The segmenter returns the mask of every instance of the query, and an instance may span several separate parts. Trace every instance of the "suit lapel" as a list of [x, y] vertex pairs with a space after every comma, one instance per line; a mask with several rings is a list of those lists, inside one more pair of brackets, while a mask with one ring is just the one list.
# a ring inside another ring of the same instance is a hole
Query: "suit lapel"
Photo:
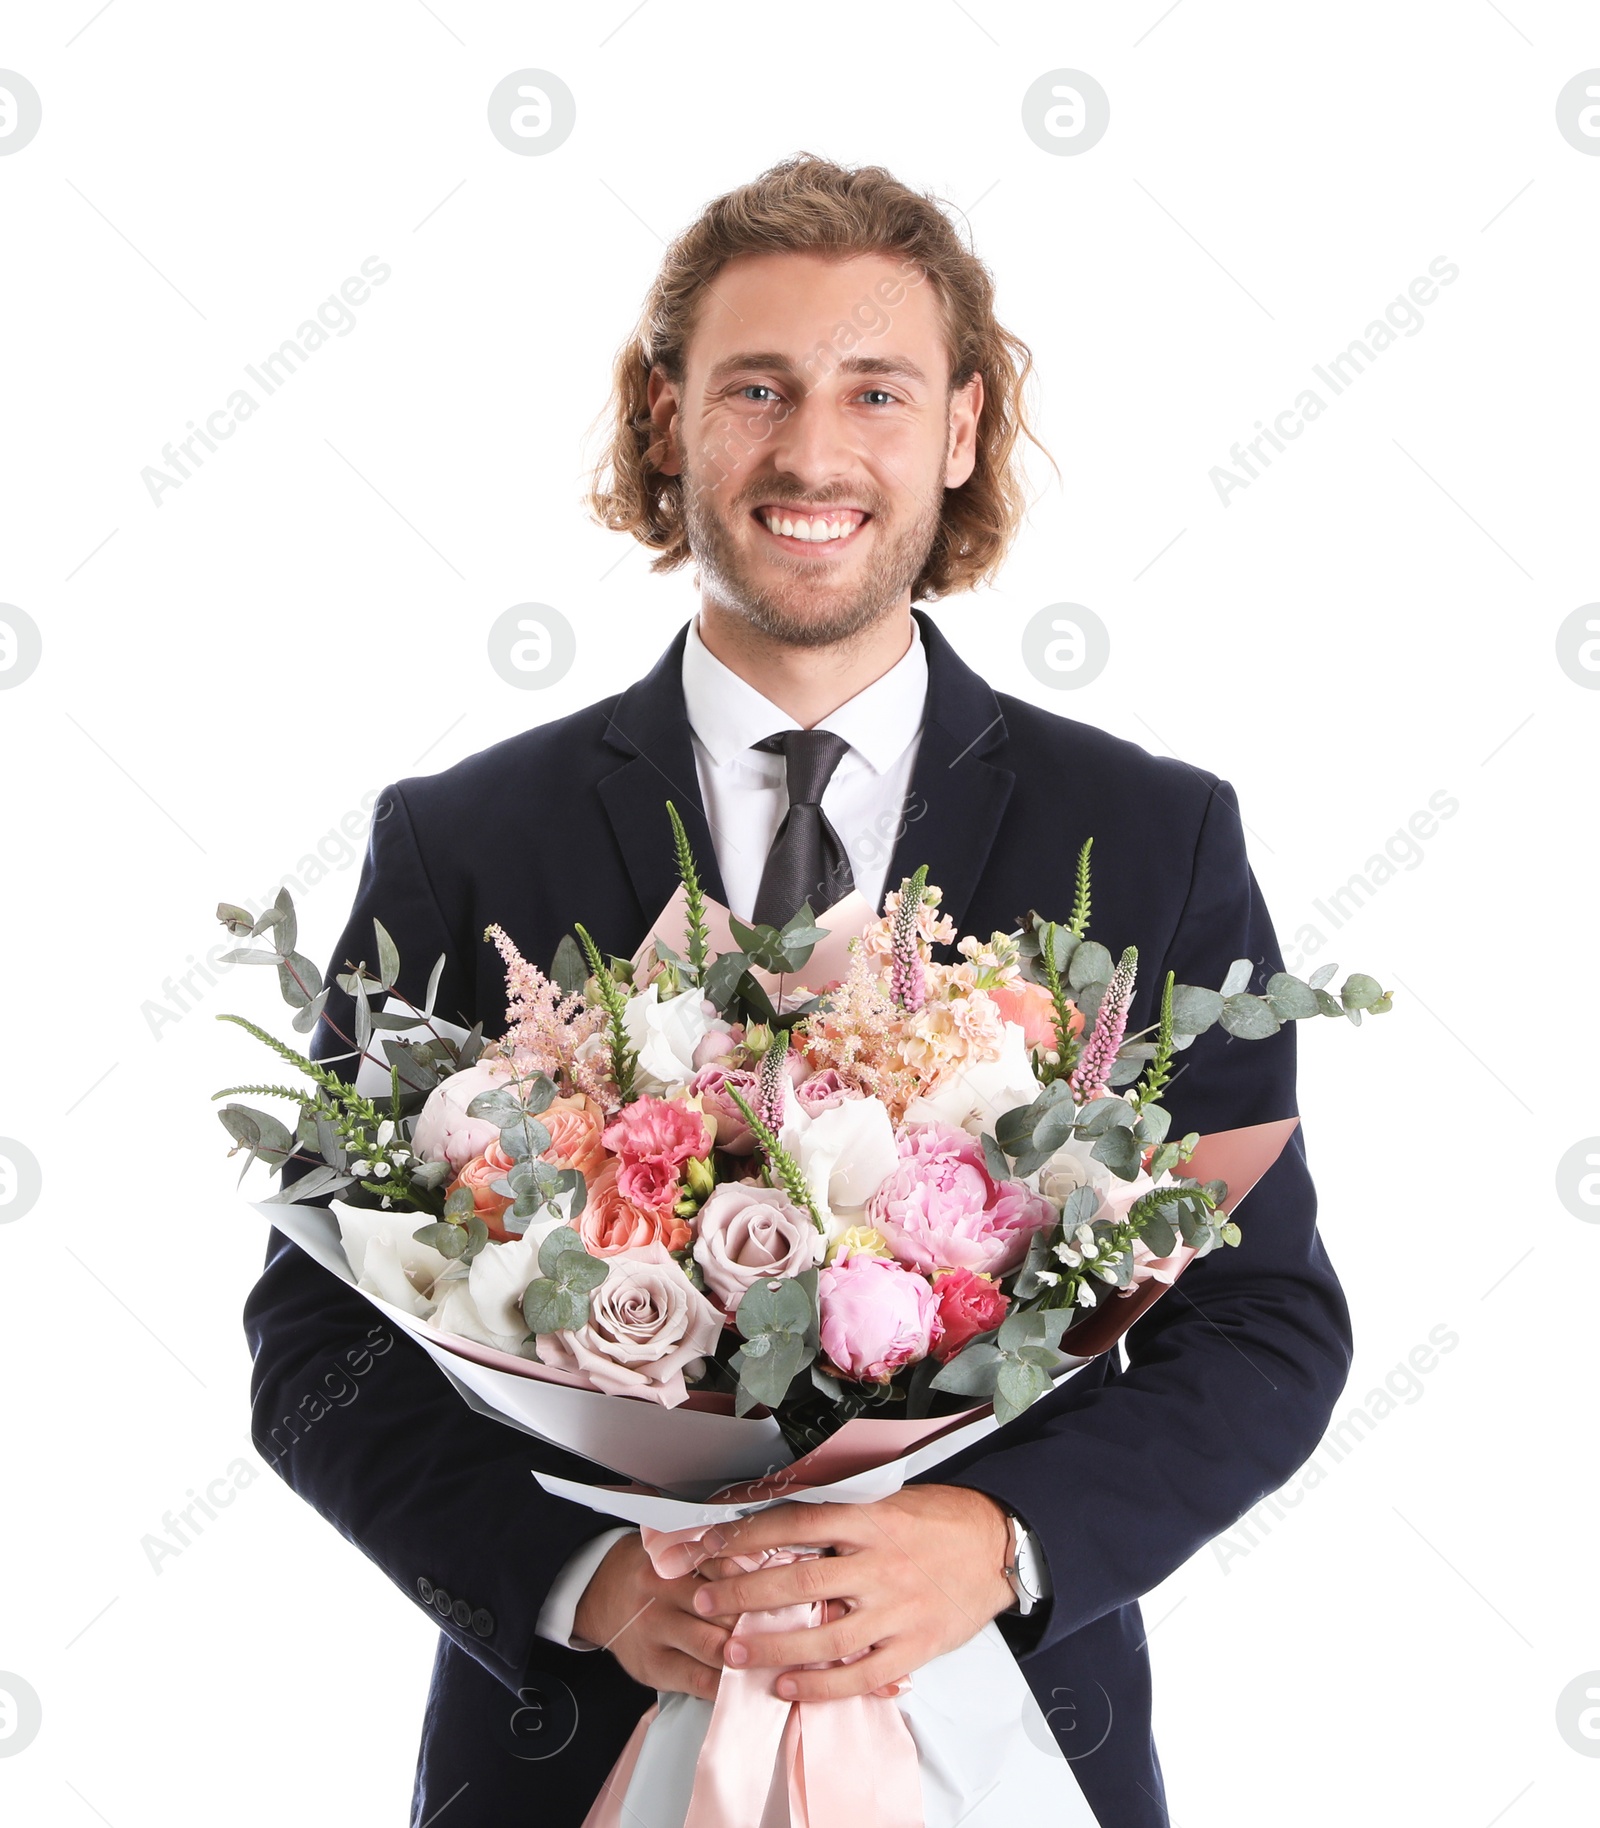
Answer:
[[[1013, 772], [985, 758], [1004, 748], [1008, 734], [1000, 705], [990, 685], [962, 661], [925, 612], [915, 611], [929, 659], [928, 697], [904, 830], [897, 841], [884, 886], [894, 889], [923, 862], [943, 894], [941, 907], [959, 927], [987, 863], [1015, 778]], [[649, 674], [619, 696], [607, 722], [606, 741], [625, 760], [598, 785], [645, 923], [653, 921], [678, 884], [665, 802], [672, 799], [685, 823], [707, 895], [726, 903], [711, 832], [704, 813], [682, 689], [682, 654], [687, 635], [686, 623]]]
[[599, 790], [646, 925], [654, 920], [677, 887], [678, 877], [666, 804], [670, 798], [683, 819], [705, 891], [713, 900], [726, 900], [702, 800], [682, 689], [682, 655], [687, 633], [686, 623], [651, 672], [622, 694], [610, 714], [606, 730], [606, 743], [629, 759], [599, 782]]
[[928, 702], [913, 775], [905, 827], [897, 842], [884, 885], [893, 890], [922, 863], [928, 864], [928, 880], [943, 891], [940, 907], [959, 928], [986, 865], [1016, 778], [1013, 772], [985, 759], [1006, 744], [1007, 730], [999, 703], [991, 687], [961, 660], [925, 612], [917, 611], [929, 665]]

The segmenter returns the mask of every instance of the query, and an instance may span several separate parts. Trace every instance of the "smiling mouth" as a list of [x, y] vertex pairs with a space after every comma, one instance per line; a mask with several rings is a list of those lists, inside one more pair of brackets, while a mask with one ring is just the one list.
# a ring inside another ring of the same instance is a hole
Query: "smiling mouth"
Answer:
[[796, 552], [833, 553], [851, 547], [872, 516], [859, 509], [824, 509], [803, 513], [777, 505], [762, 505], [751, 510], [751, 517], [778, 546]]

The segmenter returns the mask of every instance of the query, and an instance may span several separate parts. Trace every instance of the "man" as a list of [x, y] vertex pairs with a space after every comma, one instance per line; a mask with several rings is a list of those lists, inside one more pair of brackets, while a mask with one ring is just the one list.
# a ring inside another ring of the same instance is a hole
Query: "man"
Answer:
[[[663, 801], [683, 809], [709, 892], [744, 916], [782, 921], [807, 891], [821, 907], [852, 883], [873, 902], [923, 862], [960, 931], [1012, 930], [1026, 909], [1065, 913], [1079, 844], [1095, 835], [1094, 932], [1140, 949], [1133, 1027], [1149, 1023], [1164, 974], [1214, 986], [1238, 956], [1269, 976], [1282, 959], [1248, 864], [1234, 791], [1213, 775], [993, 692], [913, 605], [992, 576], [1015, 532], [1023, 497], [1014, 461], [1028, 351], [994, 322], [990, 280], [936, 206], [876, 168], [853, 171], [801, 156], [713, 204], [674, 246], [617, 369], [613, 441], [590, 500], [599, 518], [699, 573], [700, 609], [646, 678], [613, 698], [386, 793], [337, 968], [371, 954], [374, 916], [392, 931], [411, 974], [446, 956], [440, 1011], [496, 1027], [504, 989], [483, 927], [501, 921], [530, 957], [547, 960], [577, 919], [612, 953], [631, 954], [675, 884]], [[1168, 1820], [1150, 1729], [1151, 1685], [1137, 1598], [1297, 1468], [1319, 1439], [1349, 1369], [1349, 1316], [1315, 1229], [1315, 1199], [1298, 1135], [1251, 1196], [1242, 1248], [1209, 1255], [1108, 1356], [935, 1475], [871, 1506], [784, 1507], [729, 1530], [730, 1549], [804, 1540], [837, 1552], [780, 1569], [658, 1580], [633, 1533], [542, 1491], [531, 1467], [593, 1478], [595, 1468], [470, 1412], [420, 1351], [398, 1338], [363, 1381], [362, 1400], [323, 1419], [276, 1462], [287, 1481], [438, 1618], [443, 1632], [424, 1729], [412, 1821], [578, 1823], [655, 1688], [712, 1694], [738, 1610], [826, 1598], [828, 1623], [756, 1642], [800, 1697], [884, 1692], [997, 1617], [1103, 1828], [1156, 1828]], [[256, 1362], [254, 1430], [264, 1440], [332, 1360], [368, 1334], [370, 1307], [278, 1237], [246, 1315]], [[1268, 1041], [1236, 1046], [1218, 1029], [1195, 1042], [1167, 1098], [1178, 1133], [1224, 1129], [1295, 1114], [1293, 1025]]]

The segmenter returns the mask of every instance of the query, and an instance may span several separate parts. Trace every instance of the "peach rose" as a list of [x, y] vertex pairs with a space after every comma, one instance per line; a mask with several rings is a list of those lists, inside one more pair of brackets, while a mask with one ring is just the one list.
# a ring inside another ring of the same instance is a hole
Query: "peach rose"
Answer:
[[[1046, 985], [1018, 978], [1009, 984], [990, 989], [987, 993], [1005, 1021], [1014, 1022], [1023, 1029], [1026, 1046], [1030, 1048], [1054, 1049], [1056, 1042], [1053, 1001]], [[1083, 1015], [1075, 1006], [1071, 1006], [1070, 1031], [1074, 1036], [1083, 1028]]]
[[657, 1241], [670, 1250], [686, 1248], [692, 1235], [687, 1222], [674, 1213], [634, 1204], [625, 1198], [617, 1186], [618, 1163], [612, 1158], [588, 1187], [586, 1204], [576, 1223], [586, 1250], [595, 1257], [612, 1257]]
[[605, 1120], [602, 1108], [585, 1093], [555, 1097], [537, 1119], [550, 1133], [551, 1143], [539, 1159], [558, 1167], [578, 1169], [589, 1183], [593, 1182], [608, 1160], [600, 1137]]
[[464, 1187], [472, 1193], [476, 1215], [484, 1220], [491, 1238], [499, 1242], [508, 1242], [513, 1235], [500, 1225], [501, 1216], [515, 1203], [513, 1199], [492, 1191], [492, 1183], [503, 1178], [514, 1165], [514, 1159], [495, 1141], [480, 1154], [464, 1165], [447, 1189], [447, 1194]]

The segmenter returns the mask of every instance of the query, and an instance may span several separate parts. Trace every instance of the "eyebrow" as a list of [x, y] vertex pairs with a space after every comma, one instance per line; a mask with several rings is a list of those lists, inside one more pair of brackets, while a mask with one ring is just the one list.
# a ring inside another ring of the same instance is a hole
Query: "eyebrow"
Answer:
[[[857, 375], [895, 376], [926, 386], [928, 378], [919, 366], [905, 357], [846, 355], [839, 358], [830, 372]], [[801, 371], [782, 352], [742, 352], [715, 363], [708, 376], [708, 382], [715, 383], [741, 371], [758, 370], [784, 374], [789, 377], [797, 377]]]

